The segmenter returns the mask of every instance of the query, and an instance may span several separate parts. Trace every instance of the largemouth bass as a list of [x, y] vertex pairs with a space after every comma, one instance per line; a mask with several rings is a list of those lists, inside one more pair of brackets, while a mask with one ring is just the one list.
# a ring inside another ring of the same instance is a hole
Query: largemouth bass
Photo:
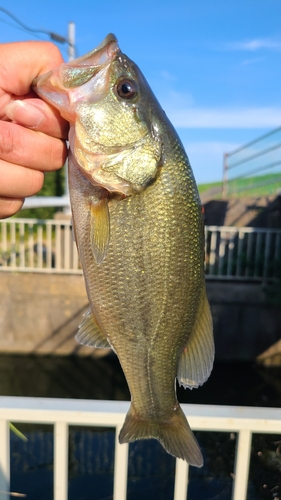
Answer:
[[204, 273], [204, 242], [201, 204], [188, 158], [174, 129], [156, 99], [140, 70], [119, 48], [116, 37], [110, 33], [100, 45], [91, 52], [40, 77], [34, 83], [34, 90], [45, 100], [55, 106], [70, 124], [69, 186], [75, 238], [83, 270], [90, 308], [79, 328], [76, 339], [83, 344], [101, 348], [112, 348], [120, 360], [131, 394], [131, 404], [119, 437], [121, 443], [147, 438], [156, 438], [169, 453], [199, 467], [203, 464], [201, 451], [176, 397], [175, 383], [176, 377], [181, 385], [191, 388], [200, 386], [208, 377], [213, 366], [214, 351], [211, 316], [205, 288]]

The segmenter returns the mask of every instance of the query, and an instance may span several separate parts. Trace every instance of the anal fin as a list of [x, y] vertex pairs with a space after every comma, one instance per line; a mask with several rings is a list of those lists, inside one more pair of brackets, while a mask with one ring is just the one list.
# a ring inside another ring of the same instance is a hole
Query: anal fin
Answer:
[[178, 365], [177, 376], [179, 384], [190, 389], [201, 386], [208, 378], [211, 372], [213, 366], [214, 356], [213, 328], [210, 308], [209, 305], [205, 290], [204, 290], [191, 336], [186, 346], [179, 359]]
[[111, 348], [111, 347], [102, 331], [100, 329], [95, 320], [91, 310], [88, 310], [84, 315], [84, 319], [80, 325], [77, 333], [75, 337], [76, 341], [84, 345], [97, 348]]

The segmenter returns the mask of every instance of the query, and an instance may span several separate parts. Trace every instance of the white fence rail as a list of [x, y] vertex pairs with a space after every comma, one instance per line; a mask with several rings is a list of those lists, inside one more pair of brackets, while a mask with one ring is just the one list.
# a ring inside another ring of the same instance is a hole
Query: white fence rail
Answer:
[[1, 221], [0, 226], [0, 270], [5, 271], [14, 271], [81, 274], [82, 270], [79, 266], [79, 261], [75, 242], [73, 241], [71, 224], [71, 220], [45, 220], [13, 218]]
[[[71, 222], [67, 220], [61, 221], [53, 220], [19, 219], [13, 218], [0, 222], [0, 271], [8, 271], [81, 274], [82, 270], [80, 266], [75, 243], [72, 238]], [[206, 277], [213, 279], [251, 279], [258, 280], [270, 278], [276, 275], [281, 270], [281, 230], [266, 229], [247, 227], [205, 226]]]
[[[113, 500], [126, 500], [128, 468], [128, 445], [120, 445], [118, 441], [118, 434], [123, 423], [129, 404], [124, 402], [32, 398], [0, 397], [0, 492], [8, 492], [10, 483], [10, 467], [9, 422], [45, 423], [54, 425], [54, 500], [67, 500], [68, 492], [68, 425], [110, 427], [116, 428], [114, 474]], [[277, 409], [198, 405], [182, 405], [184, 411], [193, 430], [232, 432], [237, 432], [239, 437], [236, 452], [232, 500], [246, 500], [247, 496], [249, 468], [250, 464], [252, 433], [281, 433], [281, 410]], [[188, 500], [188, 485], [189, 467], [184, 461], [177, 459], [175, 473], [174, 500]], [[8, 500], [9, 494], [2, 493], [1, 500]]]
[[205, 231], [205, 263], [206, 277], [222, 279], [256, 279], [258, 280], [271, 278], [281, 273], [281, 230], [273, 229], [246, 227], [206, 226]]

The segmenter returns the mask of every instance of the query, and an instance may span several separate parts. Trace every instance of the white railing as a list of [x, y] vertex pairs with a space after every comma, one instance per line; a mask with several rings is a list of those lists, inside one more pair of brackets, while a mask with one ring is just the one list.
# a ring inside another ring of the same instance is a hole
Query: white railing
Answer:
[[[71, 222], [67, 220], [51, 220], [19, 219], [13, 218], [0, 222], [0, 271], [17, 271], [55, 273], [65, 273], [78, 274], [82, 273], [75, 244], [72, 238]], [[233, 279], [260, 280], [273, 277], [281, 266], [281, 230], [246, 227], [206, 226], [205, 231], [205, 246], [206, 260], [205, 269], [207, 278], [216, 279]]]
[[281, 269], [281, 229], [256, 228], [250, 227], [206, 226], [205, 231], [205, 263], [206, 277], [222, 279], [244, 279], [259, 280], [274, 277]]
[[79, 262], [76, 246], [72, 236], [71, 220], [45, 220], [13, 218], [1, 221], [0, 226], [0, 270], [5, 271], [16, 271], [54, 273], [62, 273], [81, 274], [82, 272]]
[[[75, 425], [107, 427], [116, 427], [114, 475], [113, 500], [126, 500], [128, 468], [128, 444], [119, 445], [118, 436], [130, 403], [124, 402], [34, 398], [0, 397], [0, 491], [8, 493], [2, 493], [1, 500], [8, 500], [9, 496], [10, 472], [10, 455], [9, 422], [46, 423], [54, 425], [54, 500], [67, 500], [68, 493], [68, 425]], [[195, 405], [181, 405], [193, 430], [231, 432], [237, 432], [239, 437], [236, 452], [232, 500], [246, 500], [250, 460], [252, 433], [281, 433], [281, 410], [270, 408], [254, 408], [223, 406]], [[174, 500], [186, 500], [188, 496], [188, 485], [189, 467], [187, 463], [177, 458], [175, 472]]]

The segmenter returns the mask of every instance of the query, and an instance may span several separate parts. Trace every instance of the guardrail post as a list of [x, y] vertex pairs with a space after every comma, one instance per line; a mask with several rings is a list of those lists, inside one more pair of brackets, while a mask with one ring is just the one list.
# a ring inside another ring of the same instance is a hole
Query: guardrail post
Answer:
[[249, 470], [252, 435], [251, 431], [247, 430], [241, 430], [239, 433], [238, 444], [236, 452], [236, 458], [234, 486], [233, 495], [233, 500], [246, 500], [247, 496]]
[[222, 198], [226, 198], [228, 193], [228, 163], [227, 161], [228, 155], [226, 152], [223, 157], [223, 173], [222, 192]]
[[176, 459], [175, 477], [174, 496], [174, 500], [187, 500], [188, 477], [189, 471], [189, 465], [185, 461], [180, 459]]
[[0, 487], [1, 497], [0, 495], [1, 500], [10, 500], [10, 495], [9, 493], [10, 489], [10, 445], [9, 422], [6, 420], [2, 420], [1, 418], [0, 423]]
[[54, 426], [54, 500], [67, 500], [68, 496], [68, 424], [64, 422], [56, 422]]
[[126, 500], [127, 496], [127, 487], [128, 465], [128, 460], [129, 444], [119, 444], [118, 436], [122, 426], [116, 426], [115, 445], [115, 451], [114, 474], [114, 485], [113, 500]]

